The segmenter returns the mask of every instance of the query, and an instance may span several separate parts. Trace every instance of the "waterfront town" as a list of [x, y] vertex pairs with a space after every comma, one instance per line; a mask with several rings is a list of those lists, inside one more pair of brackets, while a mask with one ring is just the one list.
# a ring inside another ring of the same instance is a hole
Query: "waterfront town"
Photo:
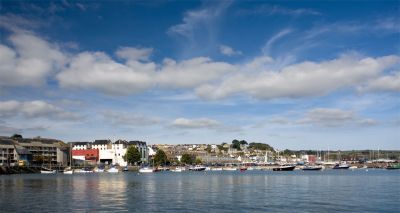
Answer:
[[[251, 142], [235, 139], [230, 142], [224, 142], [220, 144], [158, 144], [150, 145], [142, 141], [135, 141], [121, 140], [112, 141], [108, 139], [95, 140], [91, 142], [64, 142], [60, 140], [39, 137], [31, 138], [24, 138], [20, 135], [13, 135], [12, 137], [0, 136], [0, 174], [27, 173], [49, 173], [62, 172], [68, 170], [77, 172], [134, 171], [151, 167], [151, 171], [176, 169], [180, 171], [186, 167], [193, 170], [229, 170], [266, 169], [287, 170], [301, 169], [318, 170], [328, 168], [343, 168], [347, 169], [368, 168], [380, 168], [395, 169], [399, 168], [400, 151], [394, 150], [348, 150], [344, 151], [336, 150], [278, 150], [265, 143]], [[129, 158], [130, 147], [137, 153], [137, 158]]]

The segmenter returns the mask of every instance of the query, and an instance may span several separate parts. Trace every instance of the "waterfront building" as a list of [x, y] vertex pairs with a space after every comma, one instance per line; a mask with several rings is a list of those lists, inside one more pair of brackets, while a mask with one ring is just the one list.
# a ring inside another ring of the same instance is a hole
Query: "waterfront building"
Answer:
[[0, 166], [7, 166], [14, 165], [17, 161], [17, 154], [15, 149], [14, 142], [13, 140], [4, 138], [5, 139], [0, 139]]
[[70, 142], [72, 145], [72, 150], [84, 150], [91, 149], [91, 143], [89, 142]]
[[149, 152], [146, 142], [140, 141], [129, 141], [128, 145], [133, 145], [137, 148], [141, 155], [141, 161], [145, 163], [149, 162], [148, 161], [149, 156]]
[[72, 150], [72, 158], [76, 160], [84, 161], [88, 161], [90, 163], [94, 165], [95, 163], [96, 165], [99, 160], [99, 150], [97, 149], [89, 149], [85, 150]]
[[31, 139], [29, 138], [25, 138], [17, 139], [18, 145], [24, 148], [29, 151], [32, 155], [32, 164], [37, 165], [41, 164], [60, 165], [67, 165], [68, 161], [68, 155], [69, 150], [66, 144], [59, 140], [36, 137]]
[[19, 166], [20, 165], [40, 165], [44, 164], [55, 165], [67, 165], [68, 161], [68, 146], [60, 140], [51, 139], [36, 137], [38, 138], [18, 138], [0, 137], [0, 158], [2, 163], [7, 162], [7, 165], [14, 166], [17, 162]]

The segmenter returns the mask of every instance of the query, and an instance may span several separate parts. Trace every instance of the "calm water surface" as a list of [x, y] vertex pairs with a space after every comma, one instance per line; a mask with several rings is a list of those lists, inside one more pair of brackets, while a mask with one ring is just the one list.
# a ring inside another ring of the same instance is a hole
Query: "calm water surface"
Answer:
[[188, 172], [178, 173], [164, 172], [149, 174], [128, 173], [110, 174], [100, 174], [48, 175], [40, 174], [0, 176], [0, 212], [117, 212], [121, 211], [138, 212], [400, 212], [400, 171], [374, 170], [341, 171], [331, 170], [311, 171], [275, 172], [269, 171], [225, 172]]

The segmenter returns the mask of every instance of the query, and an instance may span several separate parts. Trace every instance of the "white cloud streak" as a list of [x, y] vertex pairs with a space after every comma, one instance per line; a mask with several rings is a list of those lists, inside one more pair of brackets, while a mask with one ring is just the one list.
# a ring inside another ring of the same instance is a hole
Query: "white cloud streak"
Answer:
[[235, 50], [231, 47], [226, 45], [220, 45], [219, 48], [221, 54], [228, 56], [242, 55], [242, 52], [237, 50]]
[[361, 58], [351, 55], [344, 55], [337, 59], [318, 63], [314, 62], [306, 62], [290, 65], [278, 71], [268, 70], [256, 73], [237, 73], [227, 78], [219, 84], [213, 85], [210, 84], [199, 87], [196, 91], [199, 96], [207, 99], [219, 99], [238, 94], [246, 94], [258, 99], [269, 99], [286, 97], [289, 98], [295, 98], [319, 96], [325, 95], [336, 90], [347, 88], [351, 88], [366, 81], [367, 80], [377, 76], [386, 69], [400, 62], [400, 56], [389, 56], [374, 58], [367, 57]]
[[46, 82], [46, 78], [57, 70], [61, 69], [66, 62], [67, 58], [59, 49], [58, 47], [30, 33], [23, 32], [14, 34], [9, 37], [12, 47], [0, 44], [0, 87], [5, 86], [37, 86], [42, 85]]
[[172, 122], [172, 126], [175, 127], [179, 128], [198, 129], [206, 128], [207, 129], [214, 129], [219, 126], [220, 126], [220, 123], [217, 121], [212, 119], [206, 118], [193, 119], [181, 118], [177, 118]]
[[44, 118], [48, 119], [69, 120], [77, 120], [83, 117], [73, 112], [66, 111], [58, 107], [40, 100], [22, 102], [14, 100], [8, 101], [0, 101], [0, 117], [4, 118], [8, 118], [12, 117], [21, 116], [25, 118]]

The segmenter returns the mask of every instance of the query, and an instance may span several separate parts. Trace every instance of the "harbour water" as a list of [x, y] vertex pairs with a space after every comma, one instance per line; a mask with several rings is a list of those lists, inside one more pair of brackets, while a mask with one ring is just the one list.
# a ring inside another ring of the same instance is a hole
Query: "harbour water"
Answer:
[[40, 174], [18, 175], [6, 175], [0, 176], [0, 212], [118, 212], [122, 211], [135, 212], [325, 212], [400, 212], [400, 170], [391, 171], [379, 169], [359, 170], [340, 170], [277, 172], [268, 171], [224, 172], [184, 172], [180, 173], [164, 172], [145, 174], [130, 172], [114, 174], [82, 174], [66, 175], [60, 174], [48, 175]]

